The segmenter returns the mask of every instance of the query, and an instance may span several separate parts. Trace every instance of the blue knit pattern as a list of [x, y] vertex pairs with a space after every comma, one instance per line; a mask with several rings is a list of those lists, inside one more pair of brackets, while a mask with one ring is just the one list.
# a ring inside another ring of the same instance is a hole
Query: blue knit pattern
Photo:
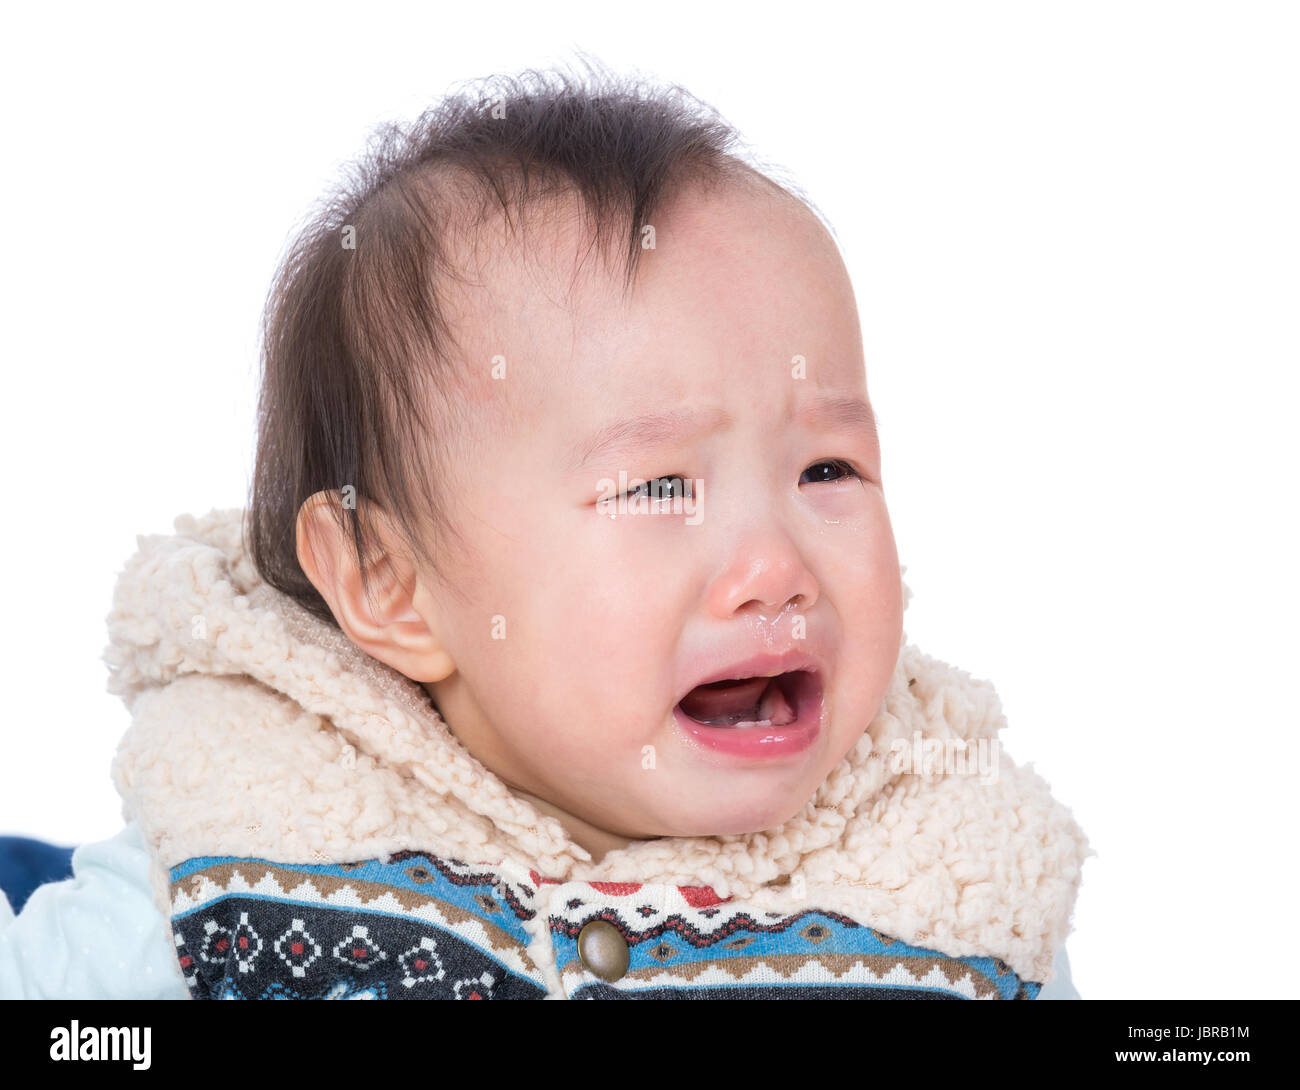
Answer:
[[[1022, 980], [998, 957], [952, 957], [892, 938], [842, 913], [811, 905], [794, 912], [772, 912], [718, 898], [707, 887], [561, 882], [406, 850], [380, 859], [340, 864], [289, 864], [227, 856], [194, 858], [170, 869], [177, 960], [195, 999], [538, 999], [547, 995], [546, 979], [529, 954], [530, 925], [543, 903], [550, 914], [540, 923], [566, 995], [582, 999], [673, 998], [779, 998], [1036, 999], [1042, 985]], [[601, 979], [583, 960], [580, 939], [595, 920], [614, 927], [627, 947], [627, 964], [615, 980]]]

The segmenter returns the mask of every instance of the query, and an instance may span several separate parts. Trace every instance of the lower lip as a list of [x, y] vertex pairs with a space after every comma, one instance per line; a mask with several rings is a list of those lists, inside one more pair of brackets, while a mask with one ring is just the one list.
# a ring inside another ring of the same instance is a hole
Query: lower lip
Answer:
[[799, 753], [809, 748], [821, 733], [823, 694], [819, 691], [815, 698], [800, 699], [799, 715], [793, 722], [780, 726], [736, 728], [704, 725], [690, 718], [677, 707], [673, 709], [675, 719], [684, 732], [699, 744], [711, 750], [740, 758], [761, 759], [777, 758]]

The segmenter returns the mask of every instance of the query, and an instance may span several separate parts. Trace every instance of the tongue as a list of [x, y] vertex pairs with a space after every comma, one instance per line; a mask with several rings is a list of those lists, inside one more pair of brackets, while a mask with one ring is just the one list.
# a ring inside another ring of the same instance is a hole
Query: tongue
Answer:
[[795, 719], [795, 713], [783, 692], [779, 677], [717, 682], [696, 687], [682, 700], [680, 706], [687, 715], [701, 723], [718, 726], [763, 725], [787, 725]]

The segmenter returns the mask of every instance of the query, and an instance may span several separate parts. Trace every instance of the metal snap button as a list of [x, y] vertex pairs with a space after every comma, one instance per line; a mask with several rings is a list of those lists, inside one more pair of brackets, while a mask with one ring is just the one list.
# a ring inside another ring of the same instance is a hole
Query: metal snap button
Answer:
[[608, 982], [616, 981], [626, 973], [630, 962], [630, 951], [626, 941], [614, 925], [604, 920], [591, 920], [581, 930], [578, 937], [578, 954], [583, 965], [596, 976]]

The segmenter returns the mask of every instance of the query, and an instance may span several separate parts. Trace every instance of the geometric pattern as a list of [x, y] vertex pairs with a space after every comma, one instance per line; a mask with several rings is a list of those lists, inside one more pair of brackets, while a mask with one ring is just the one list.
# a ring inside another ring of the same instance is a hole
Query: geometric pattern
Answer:
[[[698, 887], [601, 883], [598, 891], [578, 883], [549, 921], [562, 981], [570, 998], [636, 998], [1035, 999], [1042, 986], [1021, 980], [1000, 958], [954, 957], [896, 940], [837, 912], [814, 908], [793, 912], [767, 912], [727, 902]], [[582, 928], [593, 920], [604, 920], [616, 927], [629, 946], [630, 962], [626, 974], [610, 984], [589, 973], [578, 957], [577, 940]]]
[[[220, 999], [541, 999], [547, 994], [545, 979], [527, 950], [535, 935], [545, 934], [565, 993], [575, 999], [665, 998], [1035, 999], [1042, 985], [1022, 980], [998, 957], [954, 957], [896, 940], [840, 912], [809, 906], [798, 911], [773, 912], [717, 896], [711, 888], [654, 884], [557, 881], [509, 864], [470, 865], [421, 852], [401, 851], [377, 860], [327, 865], [289, 864], [229, 857], [191, 858], [170, 871], [172, 924], [178, 962], [193, 997]], [[591, 974], [578, 957], [578, 935], [592, 919], [612, 923], [629, 946], [628, 972], [611, 984]]]
[[532, 918], [532, 889], [508, 884], [497, 873], [404, 851], [386, 859], [339, 865], [293, 865], [224, 857], [195, 858], [171, 870], [172, 925], [182, 970], [193, 997], [228, 999], [465, 999], [542, 998], [546, 987], [525, 950], [530, 937], [522, 924]]

